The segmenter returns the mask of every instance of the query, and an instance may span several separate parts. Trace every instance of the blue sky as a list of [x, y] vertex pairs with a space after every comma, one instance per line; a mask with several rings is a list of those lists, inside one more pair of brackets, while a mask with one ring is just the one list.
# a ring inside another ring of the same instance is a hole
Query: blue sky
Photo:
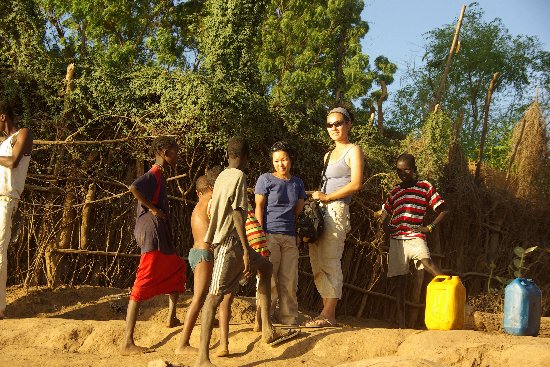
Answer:
[[[399, 66], [395, 82], [389, 86], [390, 93], [398, 89], [400, 85], [400, 78], [408, 63], [416, 62], [417, 65], [421, 63], [424, 42], [423, 33], [440, 26], [451, 23], [455, 24], [463, 4], [468, 6], [471, 1], [465, 2], [454, 0], [365, 0], [365, 6], [361, 17], [369, 23], [370, 29], [362, 42], [364, 52], [370, 56], [371, 64], [377, 56], [384, 55]], [[512, 35], [524, 35], [537, 36], [542, 43], [545, 50], [550, 50], [550, 0], [480, 0], [478, 2], [485, 13], [485, 19], [490, 20], [499, 17]]]

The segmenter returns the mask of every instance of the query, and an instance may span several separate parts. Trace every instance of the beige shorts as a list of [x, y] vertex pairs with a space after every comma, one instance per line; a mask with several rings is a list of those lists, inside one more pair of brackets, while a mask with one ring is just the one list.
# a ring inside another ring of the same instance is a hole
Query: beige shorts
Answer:
[[409, 272], [409, 264], [410, 260], [414, 260], [414, 264], [417, 270], [424, 268], [420, 260], [431, 257], [425, 240], [421, 238], [412, 238], [410, 239], [390, 239], [390, 245], [388, 257], [388, 268], [387, 277], [391, 277], [408, 274]]

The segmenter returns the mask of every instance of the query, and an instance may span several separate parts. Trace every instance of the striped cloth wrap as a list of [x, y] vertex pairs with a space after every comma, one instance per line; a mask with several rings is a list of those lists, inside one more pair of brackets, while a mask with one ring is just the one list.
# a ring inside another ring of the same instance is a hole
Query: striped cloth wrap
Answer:
[[255, 216], [255, 212], [253, 208], [249, 202], [248, 207], [247, 218], [245, 224], [246, 234], [248, 242], [251, 248], [255, 251], [261, 255], [265, 257], [269, 257], [270, 253], [267, 246], [267, 238], [265, 233], [262, 227], [259, 222]]

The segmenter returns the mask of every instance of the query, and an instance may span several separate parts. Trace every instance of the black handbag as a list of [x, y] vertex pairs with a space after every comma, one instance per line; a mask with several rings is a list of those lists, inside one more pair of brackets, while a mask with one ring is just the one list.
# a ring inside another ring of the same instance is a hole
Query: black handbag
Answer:
[[[315, 242], [321, 235], [324, 229], [324, 211], [319, 202], [313, 199], [307, 199], [302, 212], [301, 213], [298, 218], [297, 227], [297, 236], [303, 244], [308, 245]], [[325, 175], [332, 151], [332, 149], [328, 155], [326, 161], [324, 162], [324, 166], [321, 183], [319, 190], [322, 190], [323, 183], [327, 181]]]

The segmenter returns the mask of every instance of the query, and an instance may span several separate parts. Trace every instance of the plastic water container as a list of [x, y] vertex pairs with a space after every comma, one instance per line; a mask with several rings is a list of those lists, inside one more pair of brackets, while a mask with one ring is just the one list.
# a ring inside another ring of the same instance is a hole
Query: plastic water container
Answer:
[[541, 291], [531, 279], [516, 278], [505, 288], [504, 311], [504, 316], [503, 327], [506, 332], [513, 335], [526, 336], [537, 336], [540, 328], [541, 314]]
[[426, 327], [430, 330], [443, 330], [462, 329], [464, 325], [464, 316], [466, 296], [466, 291], [458, 276], [443, 276], [437, 276], [428, 284], [426, 297], [425, 320]]

